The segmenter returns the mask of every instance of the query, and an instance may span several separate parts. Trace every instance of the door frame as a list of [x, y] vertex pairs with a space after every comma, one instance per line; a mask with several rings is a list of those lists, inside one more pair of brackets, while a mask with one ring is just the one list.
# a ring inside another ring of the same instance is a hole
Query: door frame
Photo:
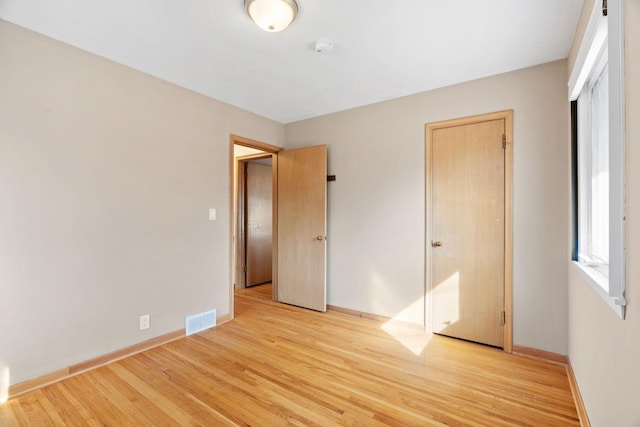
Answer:
[[[237, 194], [236, 201], [236, 210], [235, 245], [236, 249], [235, 256], [235, 281], [236, 289], [242, 289], [246, 287], [246, 271], [242, 268], [246, 263], [247, 254], [246, 243], [246, 227], [247, 223], [246, 214], [246, 178], [243, 172], [249, 162], [267, 158], [272, 159], [273, 153], [259, 153], [254, 155], [240, 156], [235, 158], [236, 181], [236, 190]], [[273, 240], [273, 230], [272, 232], [272, 242]], [[239, 276], [243, 276], [240, 281]], [[244, 275], [238, 273], [244, 273]]]
[[438, 129], [503, 119], [505, 123], [505, 132], [506, 140], [505, 151], [504, 224], [504, 243], [505, 247], [504, 258], [504, 306], [505, 316], [503, 350], [508, 353], [512, 353], [513, 341], [513, 258], [512, 223], [513, 153], [513, 110], [506, 110], [496, 112], [425, 124], [425, 163], [426, 167], [425, 174], [426, 203], [425, 210], [425, 235], [425, 328], [431, 334], [433, 330], [431, 323], [432, 302], [431, 291], [433, 287], [431, 274], [432, 270], [432, 248], [430, 244], [433, 233], [431, 228], [433, 181], [432, 183], [433, 158], [431, 154], [433, 143], [433, 132]]
[[235, 219], [234, 214], [238, 206], [234, 206], [234, 196], [236, 196], [236, 188], [239, 188], [236, 183], [237, 176], [234, 173], [236, 162], [234, 147], [239, 145], [264, 151], [272, 156], [273, 215], [272, 225], [273, 227], [272, 261], [273, 271], [272, 275], [273, 293], [273, 299], [277, 301], [277, 214], [276, 216], [277, 208], [277, 153], [284, 148], [269, 144], [236, 135], [230, 133], [229, 146], [229, 318], [234, 319], [234, 286], [235, 268], [238, 260], [233, 256], [236, 249], [236, 241], [238, 240], [237, 231], [234, 226]]

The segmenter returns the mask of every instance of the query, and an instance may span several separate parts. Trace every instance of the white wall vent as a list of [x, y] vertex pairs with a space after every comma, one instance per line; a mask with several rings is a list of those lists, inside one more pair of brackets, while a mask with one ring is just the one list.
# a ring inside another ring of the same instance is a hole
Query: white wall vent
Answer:
[[186, 336], [188, 336], [212, 327], [216, 326], [216, 309], [185, 317], [185, 324]]

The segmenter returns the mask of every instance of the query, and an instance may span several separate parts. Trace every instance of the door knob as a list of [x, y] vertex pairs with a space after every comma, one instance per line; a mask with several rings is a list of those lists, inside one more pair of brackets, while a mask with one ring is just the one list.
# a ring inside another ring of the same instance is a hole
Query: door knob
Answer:
[[432, 241], [431, 243], [432, 247], [440, 247], [442, 246], [442, 242], [438, 241]]
[[322, 241], [323, 240], [323, 236], [319, 235], [315, 238], [319, 241]]

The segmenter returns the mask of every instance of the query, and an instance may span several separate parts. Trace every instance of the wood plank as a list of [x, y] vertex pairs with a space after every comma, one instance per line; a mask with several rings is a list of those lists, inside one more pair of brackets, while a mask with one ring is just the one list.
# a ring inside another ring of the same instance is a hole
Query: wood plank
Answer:
[[231, 320], [231, 316], [228, 312], [228, 314], [220, 316], [217, 317], [216, 321], [216, 325], [220, 325], [227, 322]]
[[411, 330], [424, 331], [424, 326], [420, 324], [413, 323], [401, 320], [394, 319], [386, 316], [382, 316], [351, 309], [346, 308], [332, 305], [327, 305], [327, 310], [330, 311], [369, 320], [381, 323], [385, 323], [392, 322], [396, 326], [410, 329]]
[[[274, 301], [278, 301], [278, 237], [278, 215], [275, 213], [272, 217], [272, 245], [273, 249], [272, 260], [272, 295], [271, 299]], [[278, 155], [272, 155], [272, 190], [273, 212], [278, 213], [278, 176], [277, 172], [279, 163], [278, 160]], [[234, 307], [231, 307], [230, 312], [234, 311]]]
[[575, 403], [581, 426], [584, 427], [590, 427], [591, 425], [587, 413], [577, 382], [577, 381], [571, 364], [569, 360], [566, 367], [568, 378]]
[[513, 345], [512, 349], [512, 353], [516, 354], [521, 356], [534, 358], [547, 361], [553, 363], [565, 365], [569, 362], [567, 356], [555, 353], [529, 347], [517, 345]]
[[259, 141], [231, 134], [230, 137], [230, 144], [233, 152], [233, 145], [239, 145], [264, 151], [268, 153], [276, 153], [284, 148]]
[[514, 141], [513, 136], [513, 110], [498, 113], [503, 116], [505, 121], [506, 144], [505, 151], [505, 192], [504, 196], [505, 204], [505, 215], [504, 219], [505, 223], [504, 241], [505, 253], [504, 278], [504, 303], [505, 317], [503, 350], [508, 353], [512, 353], [513, 339], [513, 250], [513, 241], [513, 145]]
[[30, 425], [63, 425], [64, 423], [56, 412], [50, 412], [43, 406], [42, 402], [43, 394], [41, 390], [37, 390], [36, 392], [29, 394], [26, 398], [28, 405], [24, 408], [30, 421]]
[[17, 397], [18, 396], [37, 389], [44, 386], [57, 382], [69, 376], [69, 368], [65, 368], [22, 382], [18, 383], [9, 387], [9, 398]]
[[178, 330], [143, 342], [108, 354], [88, 361], [73, 365], [69, 367], [69, 374], [73, 375], [93, 369], [133, 355], [167, 343], [185, 336], [185, 330]]
[[270, 301], [267, 285], [236, 291], [236, 315], [234, 320], [197, 334], [179, 339], [46, 387], [40, 391], [13, 399], [0, 407], [0, 420], [11, 425], [69, 425], [362, 425], [372, 426], [393, 425], [483, 425], [502, 426], [525, 425], [580, 425], [565, 366], [504, 353], [498, 349], [435, 335], [420, 355], [416, 354], [386, 332], [380, 323], [335, 312], [320, 313]]
[[391, 320], [391, 318], [363, 312], [346, 308], [341, 307], [332, 305], [327, 305], [327, 310], [352, 316], [364, 319], [366, 319], [382, 323]]

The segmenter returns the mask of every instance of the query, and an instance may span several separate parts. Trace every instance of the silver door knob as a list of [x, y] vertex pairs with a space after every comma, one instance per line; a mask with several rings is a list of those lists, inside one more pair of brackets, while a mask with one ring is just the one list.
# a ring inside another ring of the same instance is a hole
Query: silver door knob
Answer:
[[438, 241], [432, 241], [431, 243], [432, 247], [440, 247], [442, 246], [442, 242]]

